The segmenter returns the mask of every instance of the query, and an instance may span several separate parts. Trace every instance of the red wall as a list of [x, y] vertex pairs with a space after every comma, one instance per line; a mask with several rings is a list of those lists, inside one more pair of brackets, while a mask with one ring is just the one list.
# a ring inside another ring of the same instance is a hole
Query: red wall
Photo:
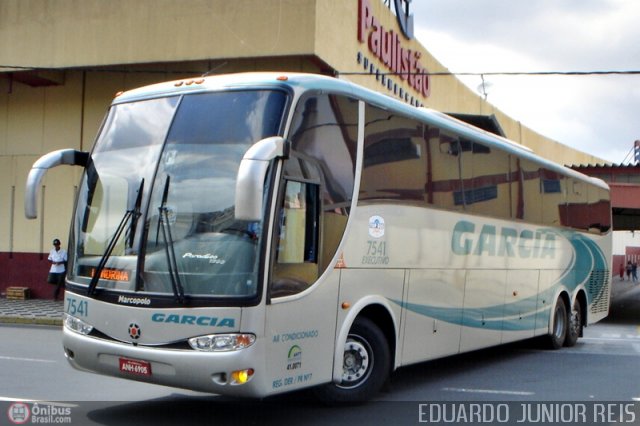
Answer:
[[32, 253], [6, 253], [0, 253], [0, 292], [5, 293], [7, 287], [15, 286], [30, 287], [31, 298], [44, 299], [53, 299], [53, 295], [54, 287], [46, 282], [48, 272], [50, 267], [50, 263], [47, 259], [48, 253], [44, 254]]
[[[620, 272], [621, 268], [625, 269], [624, 268], [625, 263], [626, 264], [625, 256], [623, 255], [613, 255], [612, 263], [613, 265], [612, 273], [614, 278], [620, 278]], [[626, 274], [625, 271], [624, 273], [623, 271], [623, 278]]]
[[640, 263], [640, 247], [631, 247], [627, 246], [625, 249], [626, 259], [626, 261], [637, 262], [635, 263]]

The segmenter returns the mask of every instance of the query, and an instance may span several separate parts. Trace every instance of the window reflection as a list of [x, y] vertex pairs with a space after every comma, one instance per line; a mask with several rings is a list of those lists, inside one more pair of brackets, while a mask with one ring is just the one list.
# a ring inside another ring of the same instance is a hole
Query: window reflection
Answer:
[[606, 232], [610, 227], [610, 209], [607, 191], [575, 178], [571, 178], [557, 170], [552, 170], [533, 160], [518, 157], [501, 148], [472, 140], [417, 120], [391, 113], [383, 108], [367, 106], [365, 112], [365, 132], [363, 168], [359, 199], [362, 203], [378, 201], [417, 205], [423, 204], [452, 211], [462, 211], [489, 217], [520, 220], [541, 225], [570, 227], [582, 230]]
[[277, 91], [233, 91], [186, 96], [181, 103], [168, 136], [158, 167], [147, 222], [148, 236], [146, 248], [144, 287], [147, 291], [169, 293], [179, 280], [186, 294], [216, 296], [251, 296], [257, 289], [258, 252], [262, 223], [235, 220], [234, 212], [236, 175], [242, 158], [251, 145], [266, 137], [278, 135], [287, 94]]
[[412, 120], [391, 113], [383, 109], [371, 106], [367, 106], [365, 110], [365, 132], [362, 177], [359, 200], [383, 199], [392, 200], [411, 200], [422, 202], [427, 175], [423, 155], [425, 148], [424, 127]]
[[[179, 99], [172, 97], [112, 106], [93, 151], [78, 192], [77, 208], [74, 224], [72, 241], [75, 248], [69, 251], [74, 255], [70, 260], [69, 277], [77, 281], [88, 283], [100, 259], [129, 211], [137, 207], [141, 211], [145, 211], [150, 189], [150, 185], [166, 134]], [[133, 290], [136, 265], [142, 227], [135, 227], [135, 218], [128, 220], [120, 238], [116, 238], [108, 266], [111, 270], [124, 271], [119, 277], [127, 277], [127, 281], [111, 280], [104, 282], [102, 286]], [[140, 206], [135, 206], [139, 190], [143, 190]]]
[[344, 233], [352, 199], [355, 173], [359, 103], [347, 97], [321, 94], [309, 94], [299, 102], [294, 115], [290, 140], [292, 148], [284, 167], [283, 192], [280, 196], [277, 254], [272, 271], [270, 294], [272, 298], [298, 293], [312, 285], [328, 266], [333, 258]]

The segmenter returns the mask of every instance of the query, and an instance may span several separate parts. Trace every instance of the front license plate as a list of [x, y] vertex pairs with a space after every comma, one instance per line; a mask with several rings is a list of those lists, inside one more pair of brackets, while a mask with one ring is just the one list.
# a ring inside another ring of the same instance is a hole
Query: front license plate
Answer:
[[125, 373], [139, 375], [147, 376], [151, 376], [151, 365], [148, 361], [137, 360], [125, 358], [119, 358], [119, 367], [120, 371]]

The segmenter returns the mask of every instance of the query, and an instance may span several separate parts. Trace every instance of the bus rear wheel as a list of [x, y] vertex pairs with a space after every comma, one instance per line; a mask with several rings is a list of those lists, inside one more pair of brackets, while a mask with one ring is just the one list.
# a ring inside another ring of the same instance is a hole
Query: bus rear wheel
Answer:
[[315, 389], [316, 395], [323, 401], [330, 404], [341, 403], [354, 403], [366, 401], [372, 397], [382, 388], [390, 373], [390, 352], [387, 340], [380, 328], [367, 318], [358, 318], [352, 326], [345, 343], [343, 355], [342, 377], [340, 383], [332, 383], [321, 386]]
[[559, 349], [564, 345], [567, 334], [568, 326], [568, 318], [566, 305], [563, 299], [559, 297], [556, 303], [552, 320], [552, 325], [550, 333], [548, 336], [549, 345], [551, 349]]
[[568, 323], [568, 327], [565, 341], [564, 342], [564, 346], [568, 347], [572, 347], [576, 344], [578, 339], [582, 333], [582, 323], [583, 319], [582, 314], [582, 307], [579, 301], [580, 300], [576, 300], [572, 309], [570, 317]]

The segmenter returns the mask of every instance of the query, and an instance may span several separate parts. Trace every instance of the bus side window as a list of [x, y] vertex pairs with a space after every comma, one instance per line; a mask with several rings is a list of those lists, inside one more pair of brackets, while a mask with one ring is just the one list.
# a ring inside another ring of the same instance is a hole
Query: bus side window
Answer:
[[606, 190], [593, 186], [589, 186], [585, 182], [575, 179], [571, 179], [568, 194], [567, 213], [562, 224], [577, 229], [594, 233], [606, 233], [611, 229], [610, 214], [611, 211], [609, 194]]
[[298, 293], [309, 287], [318, 277], [319, 218], [319, 185], [311, 183], [305, 183], [290, 180], [286, 182], [282, 207], [280, 211], [276, 257], [270, 291], [271, 297], [279, 297]]
[[517, 184], [512, 187], [513, 199], [515, 204], [516, 218], [529, 222], [539, 224], [543, 223], [542, 219], [543, 215], [542, 209], [543, 205], [542, 194], [543, 194], [541, 180], [541, 168], [537, 163], [522, 159], [518, 161], [517, 176]]
[[291, 142], [291, 150], [283, 165], [284, 186], [279, 203], [277, 237], [273, 247], [274, 253], [271, 269], [269, 297], [278, 297], [296, 294], [314, 284], [319, 276], [331, 265], [344, 234], [353, 196], [355, 173], [360, 102], [354, 98], [318, 92], [309, 92], [300, 99], [294, 111], [289, 138]]
[[[461, 169], [461, 158], [462, 149], [457, 137], [433, 126], [428, 128], [425, 137], [427, 141], [427, 159], [428, 167], [427, 172], [426, 201], [430, 204], [443, 209], [460, 211], [464, 209], [462, 198], [456, 195], [462, 194]], [[456, 203], [457, 197], [460, 202]]]
[[507, 152], [495, 147], [491, 147], [472, 141], [470, 166], [473, 178], [464, 185], [466, 203], [472, 213], [497, 218], [509, 219], [512, 217], [511, 204], [510, 156]]
[[559, 226], [566, 224], [567, 212], [567, 178], [559, 173], [541, 167], [540, 172], [540, 183], [542, 198], [542, 225]]
[[362, 171], [359, 200], [363, 202], [392, 201], [401, 204], [423, 204], [425, 188], [427, 182], [426, 163], [424, 159], [425, 144], [424, 137], [424, 126], [419, 122], [411, 118], [391, 113], [383, 108], [367, 105], [365, 111], [365, 127]]

